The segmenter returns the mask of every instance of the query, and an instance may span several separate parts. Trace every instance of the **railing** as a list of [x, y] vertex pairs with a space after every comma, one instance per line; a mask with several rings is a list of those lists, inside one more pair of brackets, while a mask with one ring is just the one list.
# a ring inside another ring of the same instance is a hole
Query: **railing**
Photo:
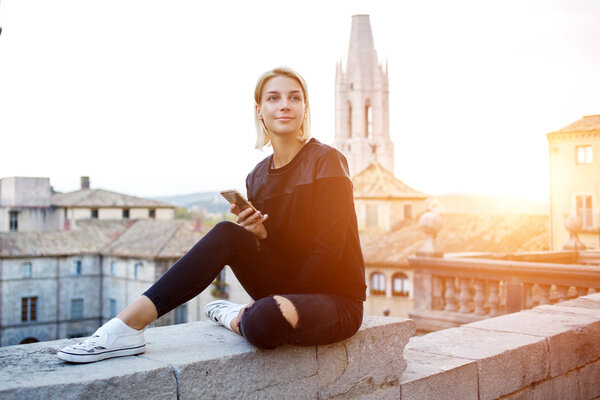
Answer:
[[[569, 264], [476, 258], [430, 257], [409, 257], [409, 263], [415, 270], [415, 311], [409, 315], [417, 321], [417, 328], [422, 331], [430, 331], [531, 308], [538, 305], [550, 304], [600, 291], [600, 267], [587, 265]], [[533, 254], [505, 256], [517, 258], [535, 258]], [[558, 252], [552, 256], [560, 258]]]
[[600, 250], [586, 250], [577, 237], [581, 227], [581, 218], [574, 216], [569, 217], [565, 224], [571, 235], [566, 251], [519, 253], [514, 254], [464, 253], [444, 256], [442, 251], [436, 247], [435, 238], [441, 227], [441, 218], [436, 212], [428, 212], [421, 217], [420, 224], [428, 237], [415, 257], [408, 257], [409, 264], [414, 270], [414, 311], [408, 315], [417, 322], [417, 330], [424, 332], [433, 331], [542, 305], [550, 304], [600, 291]]

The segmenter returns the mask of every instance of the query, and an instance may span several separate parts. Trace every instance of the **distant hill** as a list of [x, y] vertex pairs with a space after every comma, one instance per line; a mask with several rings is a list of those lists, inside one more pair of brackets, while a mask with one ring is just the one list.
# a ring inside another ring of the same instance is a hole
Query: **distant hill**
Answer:
[[214, 191], [216, 192], [200, 192], [175, 196], [155, 197], [156, 200], [173, 204], [179, 207], [191, 208], [196, 206], [202, 209], [206, 208], [209, 213], [218, 213], [227, 212], [229, 209], [229, 203], [219, 194], [221, 193]]
[[[472, 194], [456, 193], [439, 195], [432, 195], [432, 199], [439, 204], [441, 213], [456, 214], [489, 215], [520, 214], [533, 215], [549, 215], [549, 207], [547, 203], [531, 201], [513, 197], [505, 196], [493, 196]], [[216, 191], [214, 192], [200, 192], [174, 196], [154, 197], [155, 200], [161, 201], [173, 204], [179, 207], [193, 208], [195, 205], [201, 209], [205, 208], [211, 213], [220, 213], [229, 211], [229, 203]]]
[[431, 196], [440, 206], [440, 212], [454, 214], [489, 215], [520, 214], [533, 215], [549, 215], [549, 207], [548, 203], [537, 202], [508, 196], [495, 196], [457, 193], [449, 193], [451, 194], [435, 195]]

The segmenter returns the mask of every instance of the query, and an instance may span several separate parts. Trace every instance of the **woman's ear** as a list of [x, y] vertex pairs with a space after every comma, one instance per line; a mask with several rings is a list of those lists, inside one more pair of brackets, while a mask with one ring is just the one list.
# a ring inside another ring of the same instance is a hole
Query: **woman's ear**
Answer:
[[258, 117], [258, 119], [262, 120], [263, 118], [261, 109], [259, 105], [255, 105], [256, 112]]

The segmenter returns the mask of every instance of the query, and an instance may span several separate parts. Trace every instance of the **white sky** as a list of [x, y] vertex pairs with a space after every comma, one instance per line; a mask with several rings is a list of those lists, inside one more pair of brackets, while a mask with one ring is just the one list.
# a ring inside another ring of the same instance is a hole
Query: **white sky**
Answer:
[[92, 186], [140, 196], [171, 195], [235, 187], [243, 190], [246, 173], [267, 154], [254, 150], [253, 91], [256, 78], [267, 69], [285, 64], [299, 71], [308, 82], [315, 138], [331, 144], [334, 137], [334, 81], [336, 60], [346, 61], [352, 14], [369, 14], [380, 62], [390, 62], [390, 132], [395, 145], [396, 176], [416, 189], [432, 194], [455, 192], [510, 195], [545, 201], [548, 191], [548, 157], [546, 133], [559, 129], [587, 115], [600, 113], [600, 1], [584, 1], [322, 1], [74, 0], [5, 0], [0, 3], [0, 150], [0, 176], [47, 176], [57, 191], [78, 190], [80, 175], [90, 175]]

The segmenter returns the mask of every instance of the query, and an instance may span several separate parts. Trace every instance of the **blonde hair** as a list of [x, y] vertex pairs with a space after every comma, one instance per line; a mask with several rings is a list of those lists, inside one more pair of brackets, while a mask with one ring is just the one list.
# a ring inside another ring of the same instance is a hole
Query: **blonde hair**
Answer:
[[258, 78], [254, 92], [255, 108], [254, 116], [257, 135], [256, 148], [260, 149], [266, 146], [270, 145], [271, 141], [269, 137], [268, 131], [263, 121], [259, 118], [257, 108], [261, 104], [263, 88], [267, 81], [276, 76], [285, 76], [296, 80], [301, 86], [305, 103], [305, 109], [304, 118], [300, 127], [301, 135], [297, 138], [301, 141], [305, 141], [311, 138], [310, 127], [310, 111], [309, 107], [307, 85], [305, 81], [297, 72], [290, 68], [285, 66], [281, 66], [268, 71], [263, 74]]

